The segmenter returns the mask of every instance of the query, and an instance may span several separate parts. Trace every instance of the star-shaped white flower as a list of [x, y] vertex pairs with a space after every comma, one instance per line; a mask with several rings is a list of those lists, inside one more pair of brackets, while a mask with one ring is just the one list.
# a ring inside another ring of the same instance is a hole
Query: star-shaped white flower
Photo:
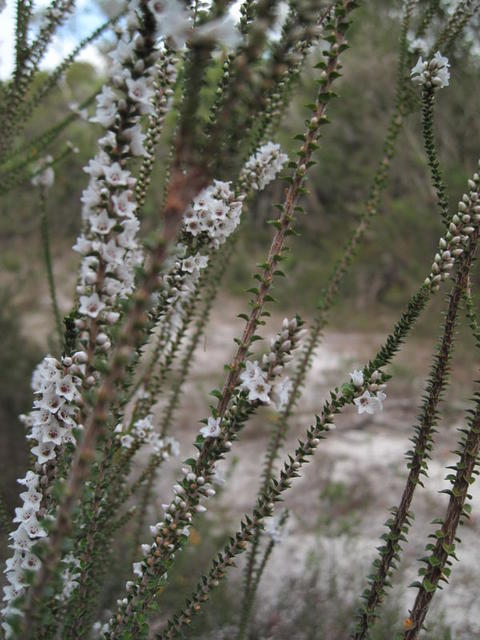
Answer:
[[200, 429], [200, 433], [205, 439], [210, 438], [214, 438], [218, 437], [221, 433], [220, 425], [221, 421], [221, 418], [217, 418], [209, 417], [206, 425]]

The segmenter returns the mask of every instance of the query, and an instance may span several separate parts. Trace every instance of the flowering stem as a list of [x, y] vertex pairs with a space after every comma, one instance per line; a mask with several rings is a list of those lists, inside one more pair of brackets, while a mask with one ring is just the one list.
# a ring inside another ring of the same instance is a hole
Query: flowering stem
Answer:
[[[207, 129], [208, 140], [204, 152], [206, 157], [214, 157], [219, 165], [226, 160], [225, 145], [230, 135], [237, 132], [239, 125], [237, 105], [241, 105], [251, 86], [252, 79], [250, 73], [245, 73], [245, 69], [254, 64], [260, 57], [267, 41], [267, 30], [274, 23], [277, 0], [260, 0], [259, 2], [246, 8], [246, 15], [253, 11], [254, 18], [243, 22], [244, 37], [248, 35], [247, 43], [240, 48], [235, 56], [231, 55], [226, 68], [227, 73], [221, 86], [222, 91], [210, 115], [210, 123]], [[229, 130], [230, 123], [234, 123], [233, 131]], [[218, 153], [219, 140], [221, 153]]]
[[172, 180], [164, 211], [164, 223], [162, 236], [156, 248], [152, 253], [150, 263], [144, 274], [134, 295], [125, 320], [119, 331], [118, 341], [111, 358], [109, 369], [96, 395], [96, 399], [85, 424], [84, 435], [76, 451], [68, 480], [58, 507], [56, 519], [49, 537], [42, 564], [28, 593], [24, 609], [24, 621], [29, 620], [28, 627], [23, 626], [24, 640], [31, 639], [38, 620], [39, 606], [48, 585], [57, 568], [63, 540], [72, 530], [72, 513], [76, 503], [82, 492], [94, 459], [97, 441], [105, 432], [108, 416], [108, 408], [127, 372], [128, 354], [143, 342], [143, 331], [148, 323], [148, 317], [145, 310], [151, 295], [156, 288], [161, 267], [168, 254], [168, 247], [175, 241], [184, 209], [191, 200], [205, 185], [206, 181], [200, 170], [192, 170], [188, 172], [177, 171]]
[[[189, 341], [180, 365], [180, 371], [172, 387], [171, 393], [160, 424], [160, 434], [163, 438], [168, 432], [179, 397], [193, 359], [194, 354], [208, 321], [215, 298], [230, 255], [233, 242], [230, 242], [215, 263], [215, 269], [210, 277], [205, 272], [206, 288], [199, 284], [198, 292], [203, 291], [205, 295], [205, 302], [195, 325], [195, 330]], [[155, 454], [151, 454], [147, 467], [128, 492], [128, 497], [134, 493], [139, 486], [144, 486], [137, 517], [137, 524], [133, 547], [135, 555], [140, 543], [140, 538], [145, 524], [147, 509], [150, 502], [154, 482], [163, 459]], [[187, 327], [190, 322], [190, 316], [182, 324], [182, 329]]]
[[155, 149], [160, 137], [165, 119], [168, 111], [167, 107], [168, 101], [173, 92], [173, 87], [176, 77], [174, 66], [178, 64], [178, 59], [174, 56], [174, 52], [167, 48], [157, 63], [157, 67], [156, 90], [154, 104], [154, 113], [150, 115], [149, 121], [149, 125], [144, 146], [146, 151], [146, 155], [143, 161], [139, 172], [139, 176], [135, 190], [136, 197], [139, 208], [143, 207], [145, 201], [146, 193], [151, 181], [151, 177], [155, 158]]

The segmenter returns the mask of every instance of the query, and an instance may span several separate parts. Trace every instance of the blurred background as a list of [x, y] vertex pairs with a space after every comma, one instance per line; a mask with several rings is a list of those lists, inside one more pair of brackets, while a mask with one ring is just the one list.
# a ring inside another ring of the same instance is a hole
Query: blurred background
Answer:
[[[428, 308], [399, 358], [394, 362], [384, 413], [366, 420], [348, 411], [286, 501], [291, 513], [284, 542], [277, 546], [263, 581], [251, 638], [334, 639], [347, 637], [349, 623], [389, 507], [398, 500], [405, 475], [404, 457], [440, 327], [445, 291]], [[355, 224], [378, 164], [394, 98], [400, 2], [373, 0], [356, 13], [338, 92], [341, 98], [332, 103], [324, 136], [309, 182], [309, 190], [284, 269], [288, 277], [275, 286], [276, 305], [266, 333], [275, 334], [283, 316], [298, 312], [307, 322], [313, 316], [319, 295]], [[303, 427], [309, 424], [329, 389], [374, 355], [408, 300], [428, 272], [441, 229], [422, 143], [419, 112], [405, 122], [379, 216], [374, 219], [335, 305], [286, 446], [288, 450]], [[17, 479], [29, 463], [23, 428], [16, 417], [31, 405], [30, 377], [33, 367], [52, 346], [54, 327], [43, 259], [37, 196], [27, 181], [1, 195], [0, 240], [0, 438], [1, 492], [10, 513], [17, 504]], [[179, 410], [176, 436], [181, 442], [181, 458], [187, 457], [200, 420], [208, 407], [208, 391], [222, 381], [222, 367], [233, 351], [233, 338], [240, 325], [235, 315], [245, 309], [254, 264], [262, 261], [271, 239], [271, 203], [282, 200], [282, 182], [277, 182], [249, 206], [239, 239]], [[425, 490], [418, 493], [414, 507], [417, 519], [397, 581], [373, 638], [391, 638], [413, 601], [414, 592], [405, 587], [414, 580], [432, 518], [441, 516], [445, 505], [444, 467], [449, 461], [479, 370], [471, 336], [461, 321], [436, 451]], [[168, 607], [177, 607], [244, 511], [251, 509], [259, 479], [262, 455], [275, 414], [264, 408], [250, 424], [236, 450], [236, 459], [223, 470], [231, 479], [198, 529], [163, 599]], [[458, 201], [480, 155], [480, 58], [476, 42], [468, 37], [455, 49], [450, 86], [438, 93], [436, 131], [439, 151], [451, 203]], [[64, 130], [50, 150], [54, 156], [69, 140], [79, 149], [56, 168], [55, 185], [47, 197], [55, 275], [62, 314], [69, 311], [73, 298], [77, 258], [70, 248], [81, 227], [80, 196], [88, 178], [82, 168], [96, 152], [97, 128], [79, 117]], [[480, 638], [479, 570], [480, 493], [474, 485], [473, 518], [463, 529], [460, 564], [454, 568], [451, 585], [437, 597], [427, 638]], [[108, 38], [72, 66], [61, 83], [26, 126], [22, 139], [26, 144], [72, 112], [72, 103], [80, 104], [102, 85]], [[238, 571], [228, 585], [220, 589], [201, 620], [195, 623], [192, 638], [231, 639], [241, 578]], [[81, 2], [80, 17], [65, 28], [47, 65], [54, 66], [71, 46], [100, 22], [104, 13], [114, 13], [114, 3]], [[315, 70], [308, 68], [299, 87], [277, 140], [289, 152], [297, 148], [291, 137], [303, 129], [305, 106], [315, 92]], [[163, 169], [169, 150], [163, 141], [142, 222], [146, 239], [158, 224], [163, 193]], [[158, 505], [176, 474], [178, 459], [166, 466], [158, 487]], [[127, 577], [115, 571], [104, 594], [105, 605]], [[2, 24], [2, 78], [8, 73], [8, 35]], [[38, 79], [40, 83], [50, 71], [44, 70]]]

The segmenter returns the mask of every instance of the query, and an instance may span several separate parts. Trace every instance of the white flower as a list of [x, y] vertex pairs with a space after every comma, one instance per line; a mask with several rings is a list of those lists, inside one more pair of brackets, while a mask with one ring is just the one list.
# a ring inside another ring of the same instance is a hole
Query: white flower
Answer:
[[62, 407], [65, 402], [65, 399], [58, 396], [55, 392], [53, 388], [49, 388], [43, 395], [39, 400], [34, 401], [34, 405], [36, 408], [45, 409], [51, 413], [55, 413]]
[[282, 168], [288, 160], [288, 156], [282, 152], [280, 145], [272, 142], [268, 142], [260, 147], [257, 152], [249, 158], [241, 172], [241, 179], [246, 181], [250, 187], [256, 190], [261, 190], [274, 180]]
[[79, 312], [83, 315], [87, 315], [92, 318], [96, 318], [105, 306], [105, 305], [100, 299], [98, 293], [94, 293], [89, 296], [80, 296], [80, 301]]
[[225, 14], [223, 17], [212, 20], [198, 27], [195, 31], [195, 40], [202, 40], [217, 41], [229, 49], [233, 49], [239, 45], [241, 41], [241, 35], [237, 28], [234, 18], [229, 14]]
[[103, 149], [104, 148], [108, 148], [112, 149], [116, 147], [117, 145], [117, 140], [116, 136], [114, 132], [109, 130], [106, 134], [105, 136], [101, 137], [98, 141], [99, 146]]
[[32, 454], [35, 455], [39, 464], [43, 464], [56, 457], [55, 450], [55, 444], [52, 442], [44, 442], [46, 443], [39, 444], [31, 449]]
[[9, 537], [12, 541], [11, 548], [21, 551], [27, 551], [32, 547], [33, 543], [26, 529], [22, 525], [15, 531], [10, 533]]
[[35, 489], [38, 485], [39, 477], [39, 475], [31, 471], [28, 471], [25, 477], [26, 478], [18, 479], [17, 482], [24, 485], [28, 487], [29, 490]]
[[201, 270], [205, 269], [208, 264], [208, 256], [203, 256], [199, 254], [195, 254], [197, 255], [190, 256], [182, 261], [181, 267], [182, 271], [189, 273], [194, 273], [198, 274]]
[[92, 241], [88, 240], [81, 234], [77, 239], [75, 244], [72, 246], [73, 250], [80, 254], [84, 256], [88, 254], [92, 249]]
[[154, 109], [152, 102], [154, 92], [149, 83], [149, 80], [145, 77], [134, 79], [127, 79], [126, 84], [128, 88], [128, 94], [131, 99], [137, 102], [139, 110], [143, 115], [153, 113]]
[[275, 405], [277, 411], [282, 411], [288, 403], [293, 386], [291, 379], [287, 376], [286, 376], [280, 380], [273, 385], [272, 395], [272, 399]]
[[120, 439], [120, 441], [123, 447], [127, 449], [130, 449], [134, 441], [134, 439], [131, 435], [127, 434], [124, 434]]
[[410, 74], [413, 82], [428, 87], [442, 88], [448, 86], [450, 77], [449, 66], [449, 62], [447, 58], [442, 56], [438, 50], [430, 61], [426, 61], [420, 56], [416, 64], [412, 69]]
[[259, 366], [257, 361], [253, 362], [247, 360], [245, 364], [246, 365], [245, 370], [240, 374], [240, 379], [243, 383], [249, 385], [250, 381], [263, 375], [263, 372]]
[[221, 421], [221, 418], [217, 418], [209, 417], [207, 425], [206, 425], [200, 429], [200, 434], [205, 438], [214, 438], [218, 437], [221, 433], [220, 425]]
[[24, 569], [32, 571], [36, 571], [40, 568], [41, 562], [37, 556], [32, 553], [27, 553], [24, 558], [21, 567]]
[[53, 185], [55, 176], [53, 168], [49, 166], [34, 175], [31, 180], [32, 185], [37, 186], [41, 186], [45, 188], [49, 188]]
[[107, 263], [115, 265], [121, 265], [124, 260], [125, 250], [117, 245], [115, 238], [111, 238], [106, 244], [102, 245], [101, 249], [101, 253], [102, 257]]
[[282, 540], [285, 529], [283, 525], [281, 525], [278, 516], [276, 516], [267, 518], [264, 529], [264, 533], [277, 545]]
[[23, 501], [25, 506], [29, 506], [34, 507], [38, 509], [42, 499], [42, 494], [32, 489], [28, 491], [20, 493], [20, 497]]
[[269, 394], [271, 386], [263, 380], [258, 379], [253, 382], [250, 387], [249, 390], [248, 398], [250, 402], [258, 401], [269, 405], [270, 399]]
[[31, 517], [28, 522], [21, 524], [25, 529], [30, 537], [31, 538], [42, 538], [47, 536], [47, 532], [41, 527], [36, 518], [37, 517]]
[[132, 58], [132, 54], [134, 50], [134, 41], [126, 42], [121, 38], [117, 43], [116, 47], [109, 53], [109, 56], [115, 64], [123, 65], [127, 62], [130, 62]]
[[445, 87], [449, 85], [450, 73], [449, 68], [450, 66], [448, 58], [441, 55], [439, 51], [437, 51], [434, 56], [431, 64], [436, 63], [436, 68], [435, 73], [432, 79], [433, 84], [438, 87], [441, 88]]
[[135, 213], [137, 207], [136, 202], [131, 200], [132, 195], [133, 195], [131, 191], [125, 190], [118, 194], [112, 196], [112, 200], [116, 214], [121, 217], [125, 217], [130, 218], [134, 217]]
[[123, 170], [118, 162], [114, 162], [111, 166], [104, 166], [104, 172], [106, 181], [112, 186], [126, 186], [129, 178], [131, 174], [128, 170]]
[[357, 398], [355, 398], [354, 402], [357, 407], [359, 414], [366, 413], [373, 415], [373, 414], [377, 413], [383, 409], [382, 401], [384, 400], [386, 396], [384, 393], [380, 392], [376, 395], [372, 395], [367, 389], [362, 395]]
[[115, 225], [116, 221], [110, 218], [105, 210], [102, 210], [101, 213], [95, 216], [91, 216], [90, 219], [91, 231], [92, 231], [101, 235], [105, 235], [109, 233]]
[[364, 378], [363, 371], [359, 370], [355, 370], [349, 374], [352, 382], [355, 387], [362, 387], [364, 383]]
[[117, 111], [117, 96], [109, 86], [104, 86], [101, 93], [96, 97], [97, 107], [96, 115], [90, 119], [91, 122], [98, 123], [107, 128], [113, 125]]
[[247, 361], [245, 370], [240, 376], [241, 383], [240, 388], [244, 390], [248, 391], [248, 400], [251, 402], [259, 401], [268, 404], [270, 401], [269, 393], [272, 387], [266, 382], [266, 375], [258, 365], [258, 362], [251, 362]]
[[144, 142], [146, 135], [142, 131], [140, 125], [135, 125], [135, 126], [125, 129], [123, 133], [125, 138], [128, 140], [129, 144], [130, 150], [134, 156], [144, 156], [148, 155], [146, 150], [144, 146]]
[[160, 34], [164, 39], [169, 38], [173, 43], [175, 48], [179, 49], [183, 47], [191, 32], [193, 24], [193, 20], [191, 14], [179, 0], [152, 0], [147, 4], [157, 19], [157, 27]]
[[428, 62], [423, 60], [424, 59], [420, 56], [416, 64], [412, 69], [410, 74], [413, 82], [419, 84], [423, 84], [425, 80], [425, 73], [428, 68]]
[[385, 393], [381, 391], [378, 391], [375, 396], [379, 406], [379, 410], [383, 410], [383, 402], [386, 398], [387, 397]]

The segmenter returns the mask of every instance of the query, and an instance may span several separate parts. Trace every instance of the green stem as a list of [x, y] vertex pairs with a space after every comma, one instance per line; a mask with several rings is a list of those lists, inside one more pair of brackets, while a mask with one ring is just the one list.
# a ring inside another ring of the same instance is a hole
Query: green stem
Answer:
[[425, 88], [422, 97], [423, 140], [431, 173], [431, 179], [436, 193], [438, 205], [443, 223], [447, 225], [449, 221], [449, 210], [448, 198], [441, 170], [435, 143], [434, 120], [435, 88]]
[[63, 325], [57, 302], [56, 289], [52, 261], [50, 243], [46, 197], [45, 190], [42, 188], [40, 192], [40, 198], [41, 220], [40, 220], [43, 255], [46, 270], [53, 313], [56, 328], [58, 343], [61, 351], [63, 348], [64, 335], [63, 330]]

